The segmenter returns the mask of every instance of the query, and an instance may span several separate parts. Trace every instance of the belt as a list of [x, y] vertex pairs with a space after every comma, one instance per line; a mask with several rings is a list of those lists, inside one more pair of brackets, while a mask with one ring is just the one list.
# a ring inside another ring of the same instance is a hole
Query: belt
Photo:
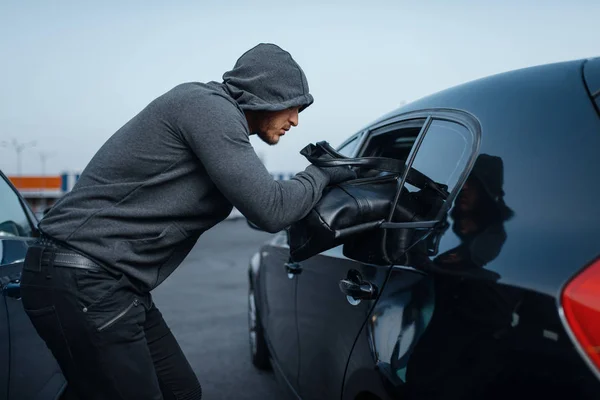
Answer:
[[61, 267], [76, 268], [97, 271], [104, 269], [88, 258], [80, 254], [70, 250], [49, 236], [41, 234], [36, 244], [41, 246], [41, 254], [39, 256], [39, 263], [49, 265], [52, 260], [52, 265]]
[[88, 258], [77, 253], [59, 248], [52, 248], [50, 249], [44, 249], [41, 258], [41, 263], [45, 264], [49, 264], [52, 259], [52, 266], [54, 266], [83, 269], [97, 271], [102, 271], [101, 267]]

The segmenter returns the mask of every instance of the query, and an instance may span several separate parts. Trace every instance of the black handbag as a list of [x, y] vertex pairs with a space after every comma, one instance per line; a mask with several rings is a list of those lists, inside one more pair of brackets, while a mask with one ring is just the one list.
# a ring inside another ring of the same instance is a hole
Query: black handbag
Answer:
[[[359, 167], [358, 179], [327, 187], [324, 191], [321, 199], [303, 219], [291, 225], [288, 229], [291, 260], [297, 262], [305, 260], [321, 252], [345, 243], [355, 243], [350, 247], [344, 246], [344, 254], [352, 258], [367, 262], [374, 262], [382, 258], [379, 251], [367, 251], [377, 248], [376, 242], [382, 240], [383, 230], [378, 229], [385, 221], [406, 222], [418, 222], [426, 218], [431, 211], [426, 203], [419, 202], [425, 192], [432, 193], [443, 202], [447, 194], [444, 186], [437, 184], [420, 172], [411, 168], [407, 175], [407, 182], [422, 190], [413, 194], [404, 189], [398, 195], [399, 185], [406, 167], [402, 160], [378, 157], [348, 158], [338, 153], [326, 142], [319, 142], [315, 145], [311, 144], [305, 147], [301, 152], [312, 164], [323, 168], [338, 166]], [[395, 249], [396, 253], [407, 246], [410, 239], [404, 238], [405, 243]], [[380, 176], [369, 177], [365, 178], [360, 176], [374, 172], [379, 172]], [[391, 213], [394, 202], [396, 204], [395, 211]]]
[[[405, 265], [410, 264], [410, 257], [418, 254], [428, 256], [436, 254], [440, 237], [449, 225], [445, 218], [435, 223], [425, 222], [434, 220], [443, 206], [447, 193], [440, 192], [428, 185], [416, 192], [410, 192], [406, 189], [402, 188], [392, 219], [379, 225], [377, 230], [365, 231], [351, 237], [344, 241], [343, 254], [347, 257], [364, 263], [382, 265], [398, 264]], [[395, 223], [401, 223], [403, 227], [393, 226]], [[421, 241], [427, 234], [429, 238], [427, 241]], [[414, 226], [407, 228], [409, 224]]]

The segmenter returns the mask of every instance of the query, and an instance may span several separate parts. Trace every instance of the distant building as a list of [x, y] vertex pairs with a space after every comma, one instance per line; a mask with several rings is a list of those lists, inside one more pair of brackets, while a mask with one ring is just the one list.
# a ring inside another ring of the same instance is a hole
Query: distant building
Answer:
[[54, 205], [56, 201], [69, 191], [70, 191], [79, 177], [79, 174], [71, 174], [66, 173], [56, 176], [9, 176], [8, 178], [19, 191], [28, 203], [36, 215], [41, 216], [46, 209]]

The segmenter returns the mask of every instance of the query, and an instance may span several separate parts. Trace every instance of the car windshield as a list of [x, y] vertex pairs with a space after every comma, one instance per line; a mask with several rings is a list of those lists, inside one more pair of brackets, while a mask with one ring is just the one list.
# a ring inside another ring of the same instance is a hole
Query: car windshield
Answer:
[[32, 236], [32, 228], [28, 217], [20, 201], [18, 196], [13, 189], [4, 179], [0, 179], [0, 236]]

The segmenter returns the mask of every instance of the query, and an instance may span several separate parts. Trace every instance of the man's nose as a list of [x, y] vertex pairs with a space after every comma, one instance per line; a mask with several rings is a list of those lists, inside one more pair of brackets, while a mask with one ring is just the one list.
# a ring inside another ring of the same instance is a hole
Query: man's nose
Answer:
[[289, 119], [290, 124], [295, 127], [296, 126], [298, 125], [298, 121], [299, 117], [298, 109], [295, 109], [291, 111], [291, 113]]

